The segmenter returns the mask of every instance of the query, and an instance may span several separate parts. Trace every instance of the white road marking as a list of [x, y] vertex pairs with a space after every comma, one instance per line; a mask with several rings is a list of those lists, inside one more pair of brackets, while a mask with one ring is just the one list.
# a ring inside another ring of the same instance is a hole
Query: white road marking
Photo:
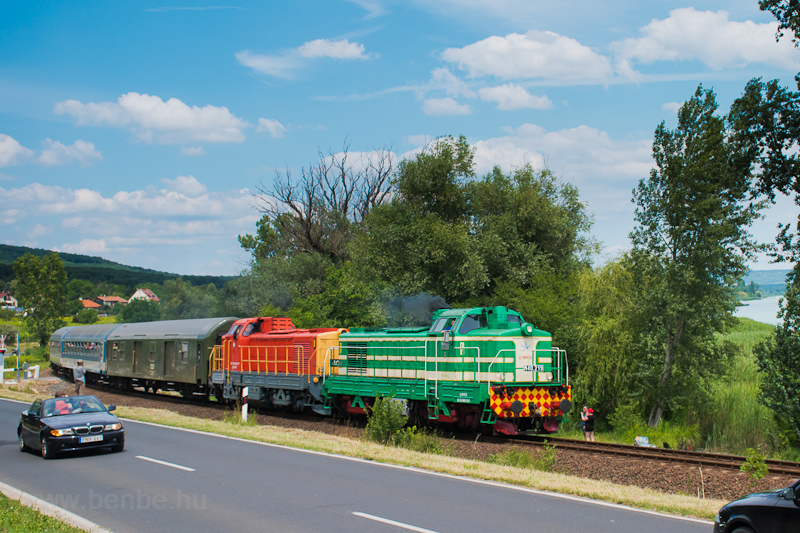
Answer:
[[435, 531], [418, 527], [403, 523], [387, 519], [364, 513], [358, 512], [352, 512], [353, 515], [368, 519], [375, 521], [380, 522], [402, 528], [407, 530], [414, 531], [420, 533], [437, 533]]
[[167, 466], [186, 471], [193, 472], [195, 471], [195, 469], [188, 467], [168, 462], [144, 456], [136, 456], [136, 458], [151, 462], [162, 465]]

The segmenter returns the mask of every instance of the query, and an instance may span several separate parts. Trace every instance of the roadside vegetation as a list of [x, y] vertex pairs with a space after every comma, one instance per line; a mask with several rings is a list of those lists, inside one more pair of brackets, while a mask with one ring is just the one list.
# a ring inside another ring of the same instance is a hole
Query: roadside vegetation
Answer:
[[71, 527], [59, 520], [42, 514], [37, 510], [27, 507], [12, 499], [0, 494], [0, 531], [11, 533], [83, 533], [82, 529]]

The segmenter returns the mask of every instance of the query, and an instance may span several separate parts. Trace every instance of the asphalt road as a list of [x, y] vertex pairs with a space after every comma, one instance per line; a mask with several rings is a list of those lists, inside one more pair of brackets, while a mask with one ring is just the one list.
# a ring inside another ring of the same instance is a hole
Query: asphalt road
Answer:
[[229, 532], [278, 531], [283, 532], [354, 531], [383, 532], [402, 531], [480, 533], [488, 531], [635, 533], [710, 533], [711, 524], [684, 520], [588, 501], [355, 460], [126, 421], [126, 450], [116, 454], [104, 451], [73, 454], [46, 461], [31, 453], [19, 453], [16, 436], [19, 414], [27, 405], [0, 399], [0, 481], [76, 513], [116, 533], [159, 530], [173, 532]]

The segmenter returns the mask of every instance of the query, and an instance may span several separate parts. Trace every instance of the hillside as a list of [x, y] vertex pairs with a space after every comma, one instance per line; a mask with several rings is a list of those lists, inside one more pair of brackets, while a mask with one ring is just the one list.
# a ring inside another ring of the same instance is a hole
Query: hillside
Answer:
[[[64, 264], [69, 279], [81, 279], [90, 281], [96, 284], [101, 282], [131, 286], [135, 286], [142, 283], [157, 283], [162, 284], [165, 280], [174, 279], [179, 277], [193, 285], [206, 285], [210, 283], [220, 288], [228, 281], [234, 278], [226, 276], [204, 276], [182, 275], [125, 265], [94, 256], [57, 252]], [[0, 281], [9, 282], [14, 279], [13, 262], [19, 257], [27, 253], [42, 257], [52, 252], [48, 250], [0, 244]]]
[[743, 281], [746, 284], [753, 282], [757, 284], [759, 289], [764, 296], [769, 296], [782, 295], [785, 290], [785, 282], [786, 276], [790, 271], [790, 269], [783, 269], [779, 270], [754, 270], [744, 276]]

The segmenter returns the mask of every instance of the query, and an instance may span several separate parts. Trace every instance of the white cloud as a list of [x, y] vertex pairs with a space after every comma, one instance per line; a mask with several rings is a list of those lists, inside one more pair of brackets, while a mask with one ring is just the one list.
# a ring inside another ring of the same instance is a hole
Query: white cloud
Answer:
[[546, 109], [554, 107], [552, 101], [546, 96], [538, 96], [532, 95], [524, 88], [516, 84], [508, 83], [501, 86], [480, 88], [479, 95], [483, 101], [497, 102], [499, 110], [515, 110], [528, 108], [537, 109]]
[[55, 251], [69, 253], [92, 255], [101, 255], [107, 253], [109, 249], [106, 245], [105, 239], [84, 239], [79, 242], [74, 244], [66, 243]]
[[45, 226], [41, 224], [37, 223], [27, 232], [27, 236], [29, 239], [33, 239], [52, 233], [52, 228]]
[[447, 97], [445, 98], [430, 98], [424, 101], [422, 108], [425, 114], [434, 116], [455, 115], [466, 115], [471, 113], [471, 106], [464, 104], [460, 104], [452, 98]]
[[537, 79], [576, 82], [586, 81], [603, 83], [608, 81], [612, 75], [610, 61], [590, 48], [573, 39], [548, 31], [531, 30], [525, 34], [512, 33], [504, 37], [492, 36], [461, 48], [448, 48], [441, 54], [444, 60], [456, 64], [462, 69], [466, 70], [471, 77], [491, 76], [502, 79]]
[[634, 77], [638, 74], [634, 69], [633, 63], [649, 64], [659, 61], [679, 61], [698, 60], [715, 70], [740, 67], [750, 63], [764, 63], [791, 70], [797, 70], [800, 56], [789, 40], [775, 41], [776, 23], [759, 24], [749, 20], [744, 22], [730, 21], [728, 11], [698, 11], [691, 7], [672, 10], [668, 19], [654, 20], [640, 29], [642, 37], [625, 39], [611, 44], [611, 49], [616, 52], [616, 67], [621, 74]]
[[273, 138], [283, 138], [287, 128], [276, 119], [258, 118], [258, 126], [256, 129], [257, 132], [269, 132]]
[[130, 92], [119, 97], [116, 102], [82, 103], [75, 100], [67, 100], [56, 104], [55, 113], [75, 116], [79, 125], [93, 124], [124, 128], [129, 128], [132, 133], [144, 141], [162, 144], [180, 144], [190, 142], [207, 142], [216, 143], [241, 142], [246, 139], [242, 131], [251, 125], [232, 114], [227, 108], [208, 105], [204, 107], [190, 106], [175, 98], [171, 98], [166, 101], [157, 96]]
[[492, 138], [475, 142], [475, 161], [479, 174], [488, 173], [495, 164], [505, 169], [521, 165], [528, 162], [535, 166], [552, 165], [551, 169], [558, 174], [562, 172], [577, 181], [591, 183], [598, 178], [607, 178], [602, 182], [613, 189], [615, 183], [623, 182], [636, 184], [628, 180], [646, 177], [652, 165], [651, 152], [652, 144], [650, 140], [632, 141], [613, 140], [606, 132], [586, 126], [554, 131], [548, 131], [538, 125], [526, 124], [511, 130], [507, 136]]
[[680, 102], [667, 102], [661, 105], [662, 110], [677, 114], [680, 108], [683, 104]]
[[102, 160], [103, 158], [99, 151], [96, 150], [92, 142], [77, 140], [74, 144], [67, 146], [57, 141], [46, 139], [43, 143], [43, 149], [38, 158], [38, 162], [45, 166], [63, 165], [71, 161], [77, 161], [84, 165], [88, 165], [95, 160]]
[[166, 194], [166, 191], [173, 191], [192, 198], [200, 196], [208, 193], [207, 187], [195, 178], [195, 177], [191, 176], [179, 176], [174, 179], [169, 179], [165, 178], [160, 181], [166, 186], [161, 192]]
[[360, 43], [351, 43], [347, 40], [332, 41], [325, 39], [317, 39], [305, 43], [296, 49], [300, 56], [306, 58], [323, 58], [346, 59], [367, 59], [364, 53], [364, 45]]
[[0, 134], [0, 167], [9, 166], [19, 164], [28, 159], [33, 157], [34, 151], [23, 146], [15, 139], [5, 134]]
[[291, 78], [296, 71], [306, 66], [310, 60], [322, 58], [349, 60], [365, 60], [376, 56], [365, 52], [365, 46], [360, 43], [352, 43], [345, 39], [336, 41], [324, 39], [317, 39], [306, 43], [296, 48], [276, 55], [264, 54], [257, 54], [245, 49], [235, 54], [236, 59], [243, 65], [263, 74], [280, 78]]
[[385, 9], [379, 0], [348, 0], [351, 2], [361, 7], [369, 13], [364, 18], [369, 19], [380, 17], [386, 13]]
[[181, 147], [181, 154], [186, 156], [197, 157], [204, 155], [206, 152], [204, 148], [200, 147]]
[[474, 90], [470, 89], [468, 85], [452, 73], [449, 69], [443, 68], [437, 68], [431, 72], [431, 80], [427, 88], [431, 90], [443, 90], [447, 96], [453, 97], [464, 96], [468, 98], [474, 98], [478, 95]]

